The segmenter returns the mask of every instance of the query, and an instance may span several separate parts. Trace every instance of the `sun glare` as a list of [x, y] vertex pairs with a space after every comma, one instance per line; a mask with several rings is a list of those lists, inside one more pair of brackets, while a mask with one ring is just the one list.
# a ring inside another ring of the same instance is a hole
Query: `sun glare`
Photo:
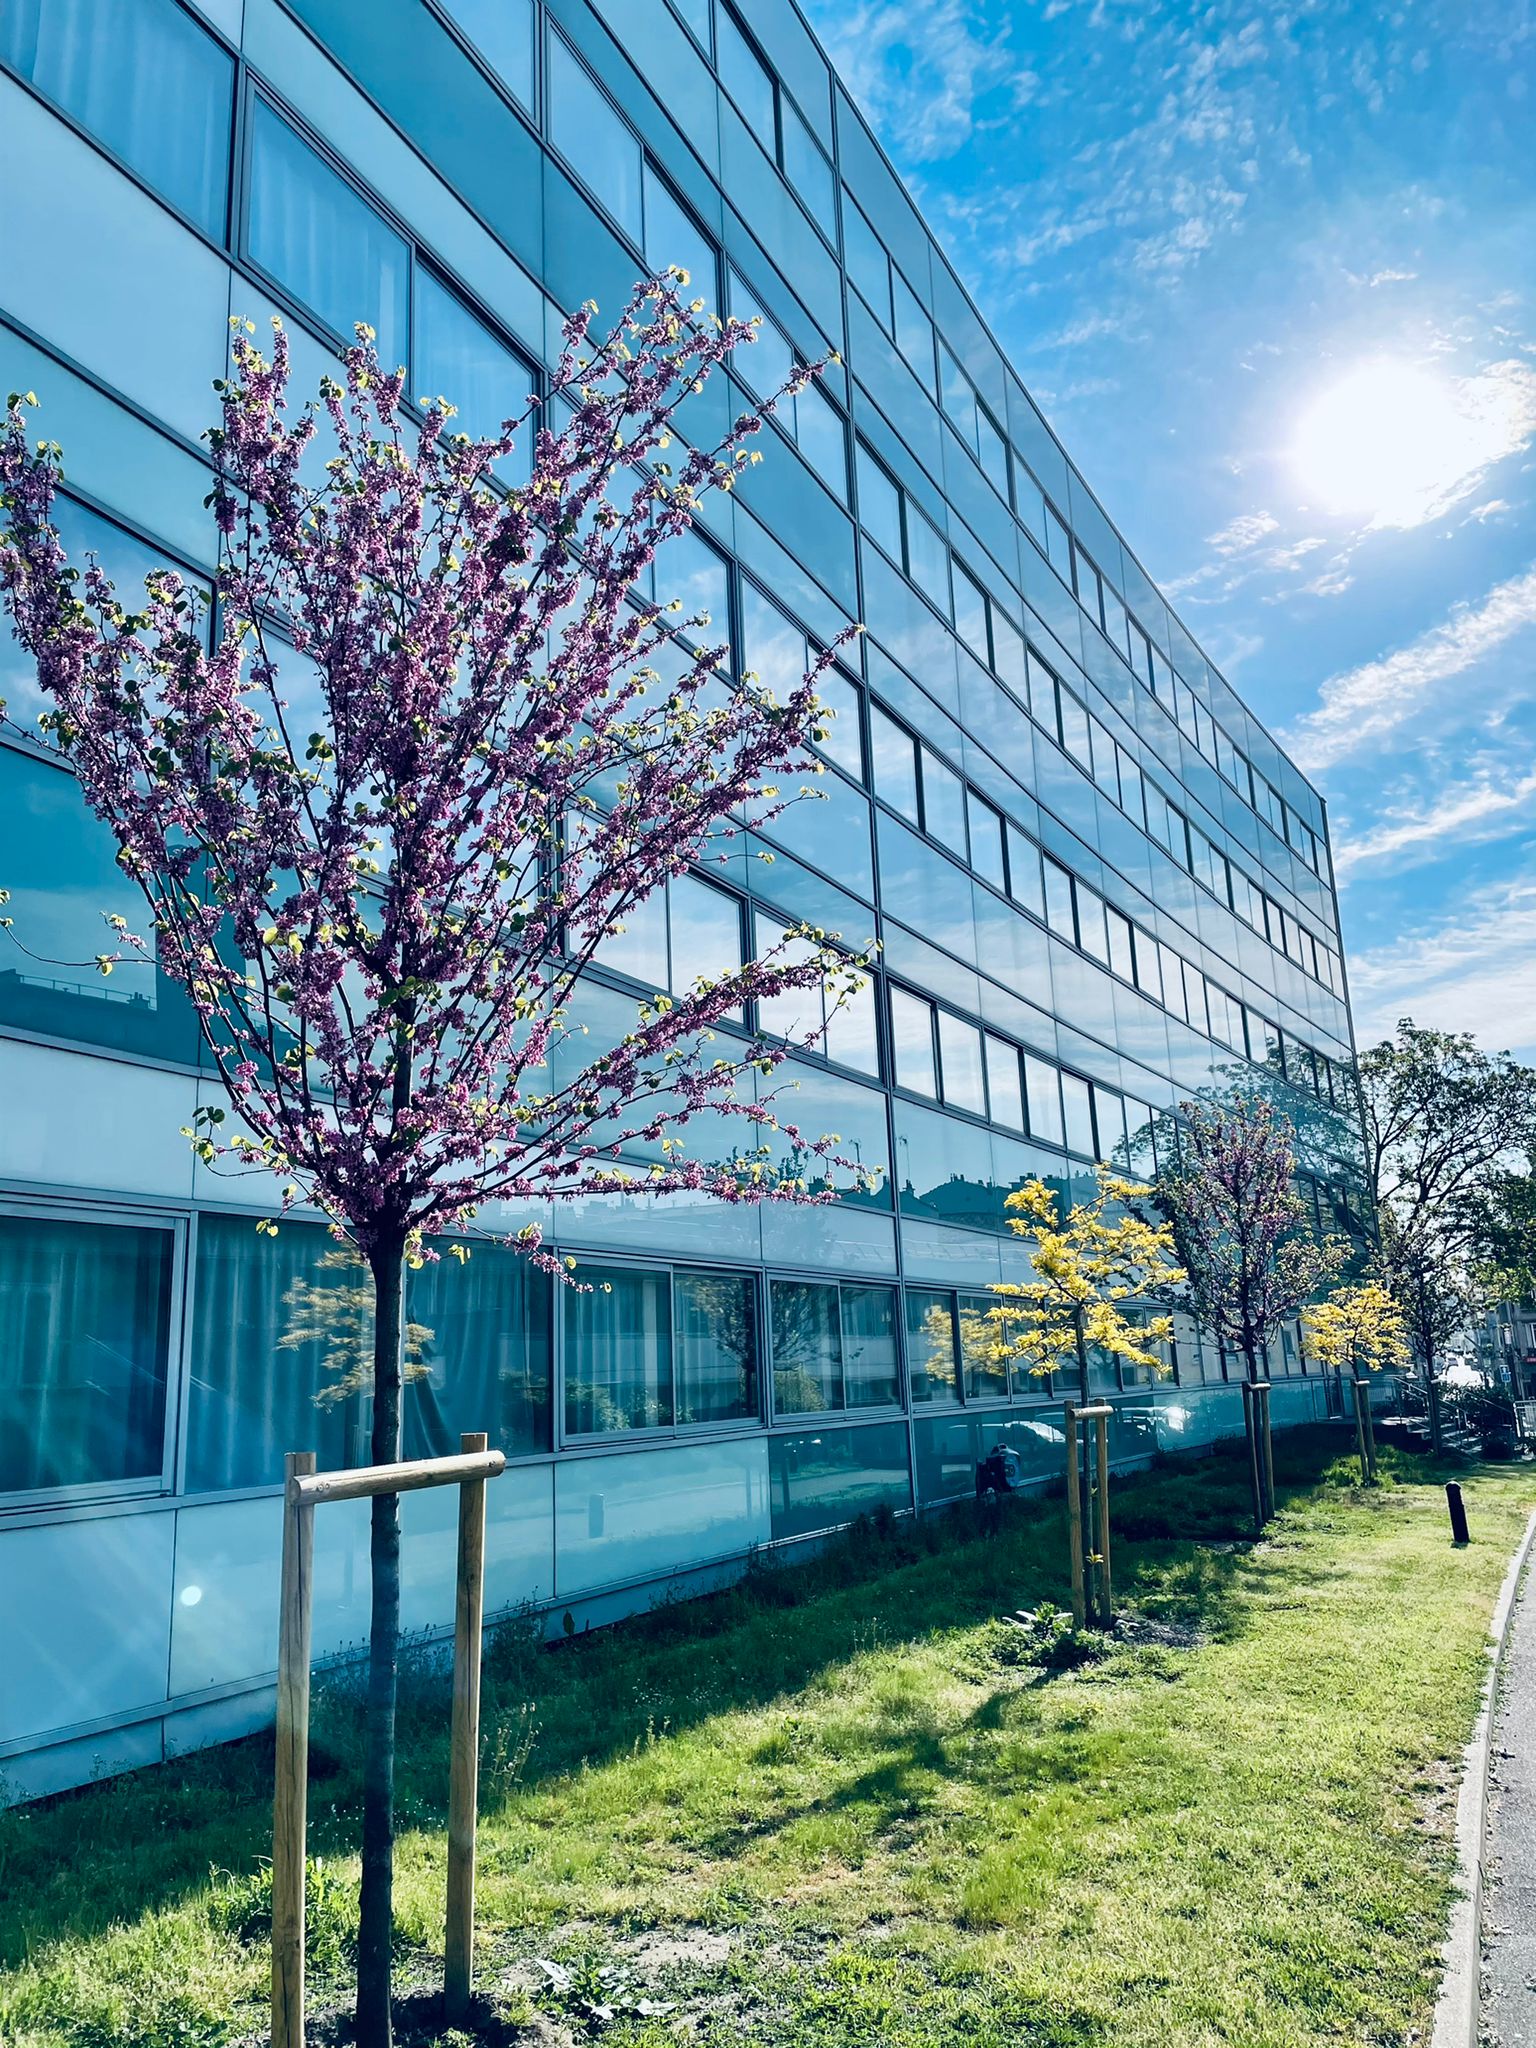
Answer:
[[1471, 393], [1430, 370], [1400, 361], [1380, 359], [1361, 363], [1317, 396], [1300, 419], [1291, 451], [1293, 470], [1310, 503], [1333, 514], [1367, 518], [1371, 526], [1416, 526], [1456, 498], [1458, 485], [1497, 451], [1489, 443], [1500, 438], [1482, 406], [1468, 402]]

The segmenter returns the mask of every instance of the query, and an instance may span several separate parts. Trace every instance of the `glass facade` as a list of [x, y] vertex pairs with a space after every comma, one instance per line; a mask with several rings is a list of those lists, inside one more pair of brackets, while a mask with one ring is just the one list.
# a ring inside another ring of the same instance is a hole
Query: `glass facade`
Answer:
[[[201, 446], [232, 318], [283, 318], [308, 389], [362, 320], [418, 399], [446, 398], [467, 432], [491, 430], [544, 394], [562, 317], [588, 297], [615, 313], [646, 266], [681, 265], [702, 301], [760, 322], [724, 389], [693, 402], [710, 433], [804, 362], [835, 359], [763, 432], [760, 463], [656, 564], [654, 582], [731, 667], [786, 690], [849, 622], [867, 626], [828, 679], [818, 794], [654, 895], [604, 949], [581, 999], [592, 1036], [624, 1031], [638, 999], [731, 969], [803, 919], [879, 956], [863, 990], [843, 1007], [810, 990], [727, 1024], [792, 1040], [796, 1056], [759, 1084], [785, 1123], [837, 1140], [870, 1181], [772, 1136], [776, 1166], [839, 1200], [794, 1211], [594, 1199], [534, 1218], [577, 1267], [566, 1287], [494, 1244], [411, 1277], [407, 1452], [426, 1456], [481, 1428], [506, 1450], [504, 1596], [556, 1603], [970, 1491], [978, 1458], [1004, 1441], [1028, 1478], [1056, 1472], [1062, 1391], [991, 1356], [987, 1286], [1025, 1270], [1005, 1198], [1030, 1175], [1076, 1196], [1105, 1156], [1149, 1170], [1160, 1116], [1193, 1090], [1246, 1078], [1297, 1119], [1306, 1193], [1332, 1227], [1360, 1228], [1343, 960], [1323, 804], [1171, 612], [1035, 408], [811, 36], [780, 0], [376, 0], [117, 0], [22, 0], [0, 9], [0, 156], [13, 190], [48, 189], [57, 223], [17, 219], [0, 283], [0, 366], [67, 449], [66, 543], [128, 585], [156, 560], [207, 578], [217, 557]], [[326, 1466], [368, 1457], [367, 1276], [313, 1221], [259, 1235], [252, 1193], [192, 1167], [174, 1134], [211, 1087], [190, 1008], [146, 955], [103, 979], [101, 916], [137, 913], [106, 834], [44, 744], [0, 736], [0, 879], [15, 926], [0, 935], [0, 1094], [21, 1106], [0, 1136], [0, 1582], [12, 1523], [69, 1554], [121, 1523], [147, 1587], [165, 1560], [164, 1631], [145, 1668], [203, 1671], [191, 1560], [271, 1549], [282, 1453], [312, 1447]], [[1148, 1388], [1102, 1370], [1122, 1459], [1242, 1426], [1221, 1354], [1182, 1318], [1171, 1380]], [[137, 1694], [40, 1702], [0, 1745], [89, 1720], [151, 1713]], [[103, 274], [86, 294], [55, 252], [72, 219], [88, 220]], [[25, 661], [0, 643], [0, 693], [26, 729], [41, 706]], [[155, 280], [124, 346], [99, 315], [136, 277]], [[688, 1150], [725, 1156], [747, 1129], [725, 1117], [688, 1126]], [[1277, 1346], [1304, 1405], [1307, 1360]], [[260, 1646], [220, 1684], [261, 1678]], [[1156, 423], [1128, 422], [1156, 462]]]

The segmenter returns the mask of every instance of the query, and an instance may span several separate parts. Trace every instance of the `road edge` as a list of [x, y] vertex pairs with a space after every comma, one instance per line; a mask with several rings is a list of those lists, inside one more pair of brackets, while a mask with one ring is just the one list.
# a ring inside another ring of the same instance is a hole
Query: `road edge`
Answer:
[[1443, 1974], [1435, 2009], [1430, 2048], [1478, 2048], [1481, 1998], [1481, 1908], [1486, 1842], [1486, 1816], [1492, 1724], [1499, 1673], [1520, 1582], [1536, 1538], [1536, 1514], [1533, 1510], [1505, 1576], [1490, 1621], [1486, 1651], [1488, 1662], [1479, 1715], [1463, 1755], [1455, 1828], [1455, 1898], [1442, 1954]]

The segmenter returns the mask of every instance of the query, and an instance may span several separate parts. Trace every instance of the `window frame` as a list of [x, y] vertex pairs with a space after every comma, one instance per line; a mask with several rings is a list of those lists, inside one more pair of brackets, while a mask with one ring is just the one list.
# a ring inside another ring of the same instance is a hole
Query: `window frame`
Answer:
[[183, 1209], [158, 1208], [146, 1203], [83, 1200], [0, 1191], [0, 1218], [14, 1216], [135, 1229], [155, 1228], [171, 1236], [170, 1287], [167, 1307], [163, 1413], [159, 1472], [136, 1479], [89, 1481], [63, 1487], [0, 1491], [0, 1517], [35, 1510], [160, 1498], [176, 1494], [179, 1485], [185, 1404], [185, 1351], [190, 1268], [190, 1213]]

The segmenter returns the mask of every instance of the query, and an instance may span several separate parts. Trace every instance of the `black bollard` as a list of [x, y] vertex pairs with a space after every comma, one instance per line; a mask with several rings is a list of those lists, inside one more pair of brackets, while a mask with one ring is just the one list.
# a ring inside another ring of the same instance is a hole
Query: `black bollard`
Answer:
[[1452, 1481], [1445, 1484], [1453, 1538], [1453, 1542], [1459, 1546], [1469, 1544], [1470, 1538], [1464, 1501], [1459, 1483]]

